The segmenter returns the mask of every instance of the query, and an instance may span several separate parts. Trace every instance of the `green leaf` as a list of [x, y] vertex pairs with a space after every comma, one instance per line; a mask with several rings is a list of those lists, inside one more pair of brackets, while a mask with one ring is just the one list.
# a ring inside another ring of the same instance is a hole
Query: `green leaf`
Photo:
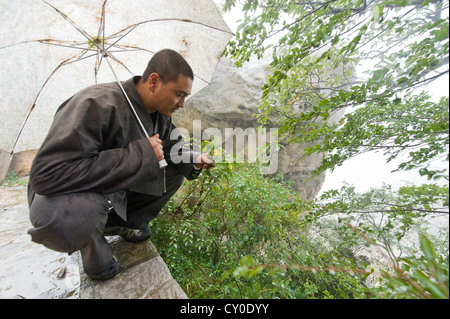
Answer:
[[425, 258], [429, 260], [433, 260], [436, 258], [436, 254], [433, 248], [433, 246], [430, 240], [425, 236], [421, 236], [420, 241], [420, 245], [421, 249], [424, 254]]
[[239, 278], [247, 275], [249, 271], [249, 268], [246, 266], [241, 266], [237, 268], [236, 268], [233, 273], [233, 276]]
[[260, 273], [264, 268], [265, 267], [259, 266], [255, 267], [253, 270], [252, 269], [248, 275], [249, 277], [250, 278]]
[[408, 81], [408, 77], [407, 77], [403, 76], [405, 77], [399, 77], [401, 78], [397, 79], [397, 84], [401, 84], [407, 81]]
[[379, 5], [376, 5], [373, 10], [372, 15], [375, 21], [376, 19], [376, 22], [379, 18], [381, 14], [380, 7]]

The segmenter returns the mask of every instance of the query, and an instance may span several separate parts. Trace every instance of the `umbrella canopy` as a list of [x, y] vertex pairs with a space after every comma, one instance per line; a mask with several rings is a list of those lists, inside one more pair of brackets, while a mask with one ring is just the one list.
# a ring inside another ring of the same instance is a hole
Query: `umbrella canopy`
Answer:
[[[0, 103], [0, 150], [3, 155], [39, 148], [48, 131], [57, 107], [69, 97], [89, 85], [115, 81], [116, 77], [123, 80], [142, 73], [152, 55], [162, 49], [168, 48], [178, 51], [190, 64], [195, 74], [192, 92], [194, 94], [208, 85], [225, 46], [233, 35], [211, 0], [136, 0], [132, 1], [118, 0], [75, 0], [69, 1], [47, 0], [24, 0], [18, 1], [0, 0], [0, 18], [2, 25], [0, 32], [0, 62], [2, 67]], [[113, 71], [104, 58], [106, 52]]]

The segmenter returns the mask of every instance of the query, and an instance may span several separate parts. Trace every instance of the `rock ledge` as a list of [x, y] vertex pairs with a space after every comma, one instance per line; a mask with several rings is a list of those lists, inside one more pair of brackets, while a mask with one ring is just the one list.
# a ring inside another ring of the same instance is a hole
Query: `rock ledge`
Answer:
[[158, 253], [154, 245], [150, 240], [140, 243], [131, 243], [127, 242], [118, 236], [109, 237], [109, 241], [120, 264], [121, 270], [119, 274], [112, 279], [105, 281], [95, 281], [90, 279], [84, 272], [80, 265], [80, 299], [187, 299], [186, 295], [178, 284], [172, 277], [166, 265]]

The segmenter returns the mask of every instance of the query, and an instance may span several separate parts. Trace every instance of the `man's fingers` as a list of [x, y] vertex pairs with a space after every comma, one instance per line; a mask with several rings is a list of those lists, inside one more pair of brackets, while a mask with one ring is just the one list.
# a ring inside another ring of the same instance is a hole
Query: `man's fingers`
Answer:
[[205, 169], [210, 168], [214, 166], [214, 164], [213, 160], [210, 159], [207, 154], [201, 154], [196, 160], [194, 166], [198, 169], [202, 168]]
[[158, 144], [162, 144], [162, 140], [160, 138], [159, 140], [159, 135], [157, 134], [149, 138]]
[[163, 150], [162, 140], [159, 139], [159, 134], [157, 134], [149, 138], [149, 141], [151, 144], [155, 153], [157, 160], [159, 161], [163, 159], [164, 159], [164, 155]]

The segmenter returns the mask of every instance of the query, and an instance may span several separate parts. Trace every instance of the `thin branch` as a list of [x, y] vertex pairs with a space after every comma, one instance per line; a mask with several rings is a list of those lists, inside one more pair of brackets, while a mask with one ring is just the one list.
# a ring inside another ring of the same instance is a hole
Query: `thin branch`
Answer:
[[[443, 214], [449, 214], [449, 211], [433, 210], [429, 209], [411, 208], [409, 209], [391, 209], [379, 210], [359, 211], [353, 211], [350, 213], [355, 214], [361, 214], [382, 213], [407, 213], [415, 211], [418, 212], [432, 213]], [[333, 212], [336, 213], [346, 213], [344, 212]]]
[[333, 266], [321, 268], [301, 265], [299, 264], [293, 264], [289, 265], [283, 264], [259, 264], [249, 269], [255, 269], [259, 267], [266, 268], [282, 268], [286, 270], [292, 269], [296, 269], [301, 270], [315, 272], [313, 273], [320, 272], [344, 272], [352, 274], [352, 273], [365, 274], [369, 275], [373, 273], [363, 269], [357, 268], [353, 268], [349, 269], [334, 267]]

